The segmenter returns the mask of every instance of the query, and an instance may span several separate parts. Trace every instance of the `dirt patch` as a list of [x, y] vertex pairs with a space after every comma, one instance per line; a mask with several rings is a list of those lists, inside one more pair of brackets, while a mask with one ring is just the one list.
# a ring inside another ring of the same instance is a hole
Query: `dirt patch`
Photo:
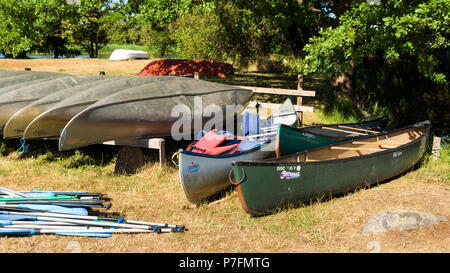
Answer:
[[110, 61], [106, 59], [70, 58], [66, 59], [22, 59], [18, 60], [12, 59], [0, 59], [0, 69], [10, 69], [23, 70], [26, 68], [30, 68], [35, 71], [43, 71], [56, 72], [81, 75], [98, 75], [102, 70], [107, 75], [136, 75], [148, 64], [149, 60], [137, 60], [115, 61]]

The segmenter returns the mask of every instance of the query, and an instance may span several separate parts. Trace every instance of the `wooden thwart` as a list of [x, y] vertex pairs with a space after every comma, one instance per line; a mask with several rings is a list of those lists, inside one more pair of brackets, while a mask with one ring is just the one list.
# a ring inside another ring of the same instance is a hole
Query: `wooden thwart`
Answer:
[[381, 148], [377, 149], [373, 148], [354, 147], [349, 147], [335, 146], [331, 146], [330, 149], [337, 150], [354, 150], [371, 151], [379, 151], [383, 150]]
[[356, 144], [369, 145], [382, 145], [388, 147], [392, 147], [394, 148], [402, 145], [404, 145], [400, 143], [386, 142], [382, 143], [378, 142], [371, 142], [357, 141], [353, 141], [352, 144]]
[[322, 126], [321, 128], [324, 129], [336, 131], [347, 133], [355, 134], [360, 135], [367, 135], [367, 134], [356, 132], [350, 131], [334, 128]]
[[367, 129], [357, 128], [341, 125], [338, 125], [338, 127], [346, 129], [351, 129], [355, 130], [360, 131], [368, 132], [377, 134], [381, 132], [378, 131], [370, 130]]

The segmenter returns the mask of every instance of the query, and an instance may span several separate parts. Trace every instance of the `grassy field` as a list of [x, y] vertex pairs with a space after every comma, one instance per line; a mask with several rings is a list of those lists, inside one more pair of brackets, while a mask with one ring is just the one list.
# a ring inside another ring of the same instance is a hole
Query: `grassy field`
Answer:
[[[44, 235], [28, 237], [0, 237], [0, 252], [34, 253], [39, 252], [72, 252], [74, 245], [78, 246], [76, 250], [84, 253], [163, 252], [362, 252], [450, 252], [450, 223], [446, 221], [434, 226], [402, 231], [394, 231], [366, 236], [360, 234], [366, 221], [379, 212], [400, 209], [430, 212], [450, 219], [450, 154], [448, 148], [442, 151], [441, 157], [435, 161], [429, 155], [413, 170], [388, 182], [327, 200], [322, 200], [264, 217], [252, 218], [242, 210], [236, 191], [231, 190], [226, 193], [222, 202], [202, 205], [196, 208], [187, 201], [180, 187], [177, 168], [171, 162], [161, 170], [157, 161], [157, 151], [145, 150], [147, 164], [135, 175], [114, 175], [114, 166], [118, 147], [92, 146], [68, 152], [59, 152], [55, 141], [34, 141], [29, 143], [29, 151], [20, 158], [14, 153], [20, 146], [19, 140], [2, 141], [0, 149], [0, 186], [18, 190], [82, 190], [105, 193], [111, 200], [112, 206], [111, 210], [95, 210], [98, 214], [112, 216], [123, 216], [130, 219], [186, 225], [189, 230], [182, 234], [116, 234], [109, 238], [91, 238]], [[114, 62], [104, 60], [73, 59], [51, 60], [34, 60], [0, 60], [0, 69], [22, 69], [29, 66], [34, 70], [62, 72], [76, 74], [97, 74], [100, 70], [112, 75], [132, 75], [138, 73], [150, 60]], [[248, 73], [238, 73], [233, 77], [224, 80], [229, 83], [292, 88], [296, 87], [295, 76]], [[323, 116], [315, 112], [305, 116], [305, 125], [324, 121]], [[320, 90], [323, 86], [318, 79], [312, 78], [305, 82], [305, 89]], [[178, 148], [183, 148], [185, 144], [168, 140], [168, 158]], [[318, 91], [318, 96], [304, 104], [320, 108], [321, 97]]]

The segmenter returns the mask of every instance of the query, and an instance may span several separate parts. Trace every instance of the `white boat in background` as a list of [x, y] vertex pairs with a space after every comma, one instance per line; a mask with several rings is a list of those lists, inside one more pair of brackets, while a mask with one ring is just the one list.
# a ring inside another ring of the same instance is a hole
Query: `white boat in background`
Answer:
[[136, 50], [122, 49], [115, 49], [110, 56], [109, 60], [119, 60], [138, 59], [149, 59], [149, 55], [147, 52], [143, 51]]

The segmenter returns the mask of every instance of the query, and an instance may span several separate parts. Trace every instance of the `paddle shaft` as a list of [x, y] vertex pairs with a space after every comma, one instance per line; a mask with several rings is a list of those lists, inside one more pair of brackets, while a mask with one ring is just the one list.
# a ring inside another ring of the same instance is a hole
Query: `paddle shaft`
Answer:
[[[89, 215], [68, 214], [62, 213], [40, 212], [27, 211], [27, 212], [23, 211], [8, 211], [7, 214], [14, 215], [26, 215], [35, 216], [60, 218], [77, 219], [81, 220], [100, 221], [111, 221], [116, 222], [122, 220], [119, 218], [113, 218], [101, 217]], [[155, 226], [164, 227], [176, 228], [180, 228], [184, 229], [184, 226], [180, 225], [169, 224], [163, 223], [155, 223], [142, 221], [132, 220], [125, 220], [125, 222], [130, 224], [137, 225], [151, 226], [151, 227]]]
[[12, 235], [16, 234], [20, 235], [23, 234], [27, 235], [40, 234], [53, 234], [62, 233], [64, 235], [68, 233], [91, 234], [99, 233], [100, 234], [107, 233], [105, 234], [112, 233], [155, 233], [153, 232], [160, 233], [168, 233], [173, 231], [169, 228], [163, 228], [156, 230], [131, 229], [76, 229], [78, 228], [70, 229], [50, 229], [46, 228], [38, 229], [27, 229], [19, 228], [15, 229], [11, 228], [0, 228], [0, 234], [7, 234]]

